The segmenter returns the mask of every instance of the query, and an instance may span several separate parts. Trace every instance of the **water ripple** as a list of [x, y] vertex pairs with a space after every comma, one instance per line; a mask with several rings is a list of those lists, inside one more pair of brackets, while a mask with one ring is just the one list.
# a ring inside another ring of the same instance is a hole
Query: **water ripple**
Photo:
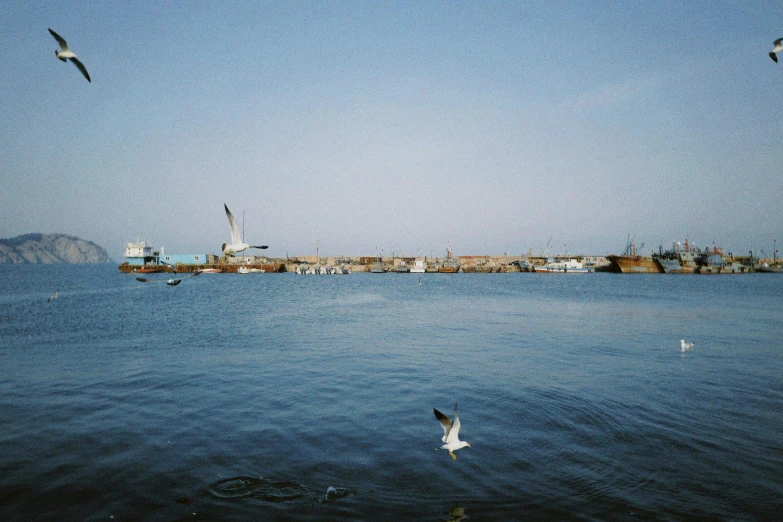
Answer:
[[226, 499], [237, 499], [249, 497], [256, 500], [273, 503], [296, 502], [333, 502], [351, 495], [348, 488], [329, 486], [324, 493], [294, 481], [274, 481], [259, 477], [243, 476], [238, 476], [217, 481], [209, 487], [209, 493], [217, 498]]

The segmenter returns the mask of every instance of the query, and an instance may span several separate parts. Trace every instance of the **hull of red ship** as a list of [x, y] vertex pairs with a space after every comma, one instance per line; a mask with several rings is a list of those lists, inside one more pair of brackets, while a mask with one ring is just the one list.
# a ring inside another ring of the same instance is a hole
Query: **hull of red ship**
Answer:
[[662, 271], [658, 265], [653, 261], [652, 257], [640, 256], [631, 257], [610, 255], [606, 257], [610, 261], [617, 271], [624, 273], [661, 273]]

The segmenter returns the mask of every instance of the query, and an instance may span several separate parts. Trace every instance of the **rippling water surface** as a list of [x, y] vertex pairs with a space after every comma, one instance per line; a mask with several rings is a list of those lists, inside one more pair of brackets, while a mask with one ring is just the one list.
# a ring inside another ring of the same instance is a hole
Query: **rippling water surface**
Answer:
[[[779, 517], [783, 505], [783, 276], [762, 274], [732, 276], [453, 274], [401, 275], [299, 276], [291, 274], [203, 275], [176, 286], [139, 283], [113, 266], [0, 266], [0, 520], [178, 520], [577, 519], [758, 519]], [[458, 400], [462, 423], [461, 438], [471, 443], [454, 462], [440, 447], [442, 432], [432, 408], [451, 415]], [[696, 343], [692, 352], [680, 353], [680, 338]], [[55, 288], [60, 297], [46, 303]]]

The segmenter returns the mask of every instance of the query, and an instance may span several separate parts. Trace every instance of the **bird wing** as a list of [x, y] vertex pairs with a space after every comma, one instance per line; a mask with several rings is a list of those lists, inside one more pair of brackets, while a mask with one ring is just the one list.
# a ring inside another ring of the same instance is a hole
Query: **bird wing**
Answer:
[[241, 244], [241, 238], [238, 226], [233, 216], [225, 203], [224, 204], [225, 211], [229, 221], [231, 232], [231, 240], [233, 245]]
[[260, 249], [268, 249], [268, 245], [263, 245], [259, 246], [251, 246], [251, 248]]
[[783, 38], [780, 38], [776, 40], [775, 39], [774, 44], [776, 47], [781, 45], [783, 42]]
[[433, 409], [434, 413], [437, 419], [443, 427], [444, 431], [444, 435], [442, 439], [443, 442], [448, 442], [449, 436], [452, 429], [453, 424], [451, 420], [446, 416], [440, 412], [436, 409]]
[[451, 429], [448, 434], [446, 442], [448, 443], [455, 442], [459, 440], [459, 432], [461, 425], [456, 408], [455, 413], [453, 424]]
[[73, 57], [74, 58], [70, 58], [70, 59], [77, 67], [88, 81], [88, 82], [92, 83], [89, 75], [85, 67], [77, 58]]
[[66, 41], [60, 36], [55, 32], [49, 28], [50, 29], [48, 29], [50, 33], [58, 42], [63, 52], [64, 51], [68, 51], [69, 49]]

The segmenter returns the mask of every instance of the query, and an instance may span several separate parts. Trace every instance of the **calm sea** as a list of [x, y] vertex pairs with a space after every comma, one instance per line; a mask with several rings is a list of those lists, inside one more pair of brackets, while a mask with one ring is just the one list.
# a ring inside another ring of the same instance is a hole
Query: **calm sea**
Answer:
[[[580, 519], [585, 520], [780, 519], [783, 509], [783, 276], [768, 274], [701, 276], [632, 275], [432, 274], [409, 274], [310, 276], [289, 274], [207, 275], [182, 280], [179, 286], [140, 283], [114, 266], [0, 266], [0, 520], [439, 520]], [[433, 414], [434, 407], [451, 416], [458, 400], [462, 429], [459, 435], [473, 446], [459, 450], [455, 462], [440, 447], [442, 430]], [[681, 353], [679, 339], [695, 343], [693, 351]]]

